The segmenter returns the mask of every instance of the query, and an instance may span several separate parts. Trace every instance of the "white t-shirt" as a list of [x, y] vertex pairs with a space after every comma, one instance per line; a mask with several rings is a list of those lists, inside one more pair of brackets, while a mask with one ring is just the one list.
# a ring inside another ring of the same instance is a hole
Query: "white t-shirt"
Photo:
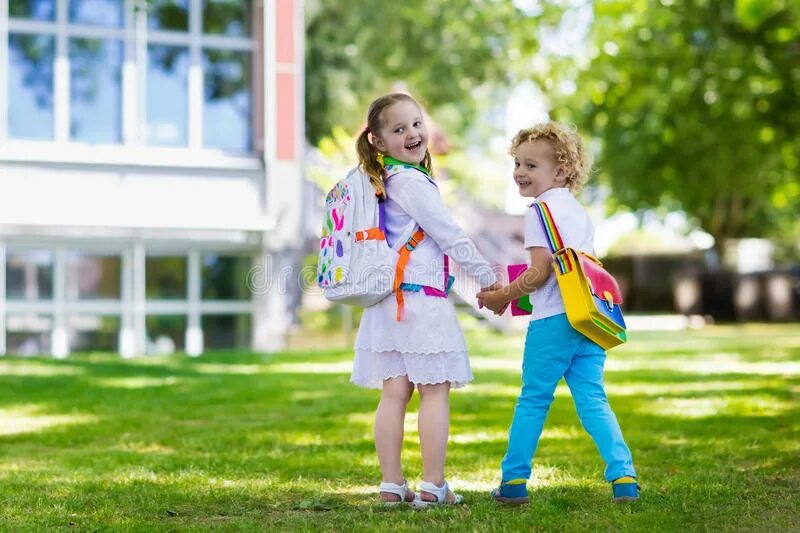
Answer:
[[[541, 194], [536, 200], [547, 204], [565, 246], [594, 255], [593, 241], [594, 235], [594, 227], [585, 209], [567, 188], [553, 188]], [[533, 307], [531, 320], [537, 320], [565, 312], [563, 300], [560, 294], [555, 274], [552, 270], [546, 282], [529, 296]], [[548, 239], [535, 208], [530, 207], [525, 215], [525, 248], [543, 247], [549, 250]]]

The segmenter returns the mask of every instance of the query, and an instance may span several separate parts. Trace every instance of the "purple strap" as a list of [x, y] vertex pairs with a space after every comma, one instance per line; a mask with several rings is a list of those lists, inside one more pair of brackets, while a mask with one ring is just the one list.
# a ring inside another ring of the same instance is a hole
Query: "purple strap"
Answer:
[[386, 235], [387, 234], [386, 230], [385, 215], [385, 205], [384, 207], [385, 200], [380, 199], [378, 203], [379, 211], [379, 217], [378, 226], [381, 231]]

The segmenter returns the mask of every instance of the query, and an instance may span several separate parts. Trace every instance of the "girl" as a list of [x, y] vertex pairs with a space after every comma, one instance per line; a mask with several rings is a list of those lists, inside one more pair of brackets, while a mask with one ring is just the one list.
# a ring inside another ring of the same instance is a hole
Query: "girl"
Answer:
[[[564, 377], [572, 395], [581, 422], [594, 441], [606, 465], [605, 477], [612, 485], [612, 497], [615, 502], [638, 500], [639, 494], [631, 453], [624, 440], [617, 420], [609, 404], [603, 385], [603, 368], [606, 355], [602, 348], [572, 328], [567, 319], [563, 300], [553, 270], [547, 236], [533, 208], [525, 216], [525, 246], [530, 252], [530, 266], [522, 275], [501, 290], [478, 293], [478, 299], [489, 309], [498, 312], [510, 301], [530, 292], [533, 310], [525, 344], [522, 372], [522, 386], [509, 432], [507, 452], [502, 462], [502, 484], [492, 494], [495, 500], [506, 503], [528, 503], [526, 483], [531, 473], [531, 464], [557, 384]], [[514, 159], [514, 180], [521, 196], [547, 203], [565, 246], [593, 254], [594, 228], [585, 210], [572, 195], [586, 179], [589, 171], [588, 157], [579, 135], [551, 121], [520, 131], [513, 139], [510, 152]]]
[[[351, 381], [358, 386], [383, 390], [375, 415], [374, 437], [383, 479], [379, 489], [381, 500], [389, 504], [407, 502], [418, 508], [433, 504], [461, 503], [462, 497], [450, 491], [444, 475], [445, 453], [449, 430], [449, 393], [451, 387], [461, 387], [472, 379], [465, 341], [452, 304], [446, 297], [453, 279], [449, 274], [449, 255], [484, 287], [497, 288], [496, 277], [492, 269], [460, 227], [449, 216], [431, 176], [431, 158], [427, 149], [428, 135], [420, 106], [409, 95], [397, 93], [378, 98], [369, 106], [367, 126], [357, 139], [359, 166], [368, 174], [377, 194], [384, 199], [386, 239], [396, 250], [404, 246], [412, 248], [399, 292], [364, 310], [355, 343], [355, 359]], [[420, 395], [418, 426], [423, 466], [423, 479], [418, 495], [409, 489], [401, 464], [404, 421], [407, 405], [416, 386]]]

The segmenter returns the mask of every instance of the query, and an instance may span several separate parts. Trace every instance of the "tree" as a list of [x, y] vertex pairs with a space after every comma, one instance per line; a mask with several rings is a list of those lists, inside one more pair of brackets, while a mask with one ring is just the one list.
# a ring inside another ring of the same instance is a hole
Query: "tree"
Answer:
[[560, 103], [556, 116], [574, 119], [584, 131], [602, 140], [602, 151], [596, 167], [612, 187], [615, 203], [635, 209], [661, 206], [685, 210], [715, 237], [718, 249], [730, 237], [763, 236], [785, 238], [787, 232], [800, 236], [797, 215], [800, 210], [800, 29], [800, 10], [797, 0], [737, 0], [674, 2], [597, 0], [591, 33], [590, 64], [576, 77], [576, 93]]
[[315, 145], [338, 125], [355, 128], [365, 120], [365, 106], [371, 98], [390, 90], [395, 82], [403, 80], [450, 134], [461, 133], [474, 121], [476, 106], [473, 90], [485, 83], [507, 85], [511, 80], [509, 73], [514, 62], [529, 57], [537, 49], [536, 30], [538, 24], [558, 17], [555, 8], [547, 8], [533, 16], [506, 0], [416, 0], [400, 2], [388, 2], [380, 0], [319, 0], [307, 2], [306, 25], [306, 127], [308, 140]]

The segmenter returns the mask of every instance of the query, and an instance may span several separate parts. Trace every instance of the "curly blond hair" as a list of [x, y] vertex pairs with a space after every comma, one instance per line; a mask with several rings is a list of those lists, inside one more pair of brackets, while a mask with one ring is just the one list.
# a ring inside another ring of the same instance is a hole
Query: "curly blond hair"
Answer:
[[555, 122], [546, 122], [519, 131], [512, 140], [509, 152], [511, 156], [516, 156], [519, 146], [525, 142], [532, 142], [538, 140], [547, 140], [554, 149], [557, 161], [564, 171], [566, 178], [566, 187], [573, 192], [578, 192], [588, 179], [591, 168], [591, 161], [583, 142], [576, 130]]

